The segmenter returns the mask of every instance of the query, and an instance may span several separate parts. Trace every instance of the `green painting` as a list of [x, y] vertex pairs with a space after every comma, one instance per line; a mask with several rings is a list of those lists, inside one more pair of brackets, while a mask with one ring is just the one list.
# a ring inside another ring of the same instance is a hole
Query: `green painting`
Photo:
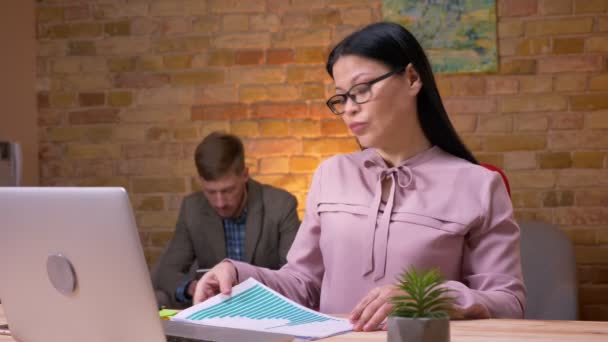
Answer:
[[496, 7], [495, 0], [383, 0], [383, 15], [385, 20], [401, 24], [413, 33], [423, 46], [430, 60], [435, 73], [493, 72], [497, 70], [496, 25]]

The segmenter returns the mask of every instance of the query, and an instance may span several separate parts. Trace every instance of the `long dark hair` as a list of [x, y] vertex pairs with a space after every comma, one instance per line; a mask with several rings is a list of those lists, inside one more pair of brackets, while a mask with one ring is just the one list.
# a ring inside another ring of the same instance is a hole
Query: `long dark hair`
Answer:
[[407, 30], [398, 24], [386, 22], [379, 22], [367, 26], [362, 29], [351, 34], [334, 47], [328, 58], [326, 66], [327, 71], [333, 79], [333, 67], [336, 61], [343, 55], [354, 55], [375, 60], [385, 64], [394, 70], [412, 64], [422, 81], [422, 87], [417, 97], [418, 120], [427, 139], [434, 145], [453, 155], [477, 164], [477, 160], [459, 137], [450, 121], [439, 94], [430, 64], [422, 48], [414, 36]]

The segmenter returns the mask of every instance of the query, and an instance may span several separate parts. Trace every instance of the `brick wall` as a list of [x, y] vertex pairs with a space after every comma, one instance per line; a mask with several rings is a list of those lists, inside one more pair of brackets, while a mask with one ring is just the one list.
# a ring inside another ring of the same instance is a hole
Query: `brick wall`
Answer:
[[[165, 1], [123, 0], [39, 0], [37, 6], [37, 93], [39, 113], [40, 177], [44, 185], [119, 185], [129, 190], [149, 262], [153, 262], [172, 232], [181, 198], [197, 187], [192, 156], [196, 145], [210, 130], [226, 130], [245, 138], [247, 161], [255, 178], [288, 189], [298, 196], [302, 207], [312, 172], [321, 160], [336, 153], [354, 151], [357, 146], [343, 125], [324, 106], [324, 100], [331, 92], [331, 81], [323, 70], [328, 49], [353, 29], [381, 18], [381, 2], [362, 0], [181, 0]], [[557, 223], [574, 241], [579, 269], [581, 310], [584, 319], [608, 320], [608, 137], [608, 0], [498, 0], [499, 73], [491, 74], [451, 75], [437, 78], [451, 118], [471, 149], [483, 161], [502, 167], [510, 178], [517, 218]]]

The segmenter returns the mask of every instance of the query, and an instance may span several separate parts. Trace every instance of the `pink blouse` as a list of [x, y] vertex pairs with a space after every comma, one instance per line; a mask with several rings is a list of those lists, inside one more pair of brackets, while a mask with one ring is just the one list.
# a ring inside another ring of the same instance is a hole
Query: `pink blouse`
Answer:
[[[281, 270], [274, 271], [234, 261], [241, 281], [253, 277], [295, 301], [325, 313], [348, 313], [374, 287], [394, 283], [405, 268], [414, 266], [418, 269], [438, 268], [446, 279], [445, 286], [454, 290], [449, 293], [455, 299], [455, 309], [467, 318], [522, 318], [526, 295], [521, 270], [519, 244], [519, 228], [513, 218], [512, 204], [500, 175], [447, 153], [437, 147], [433, 147], [390, 169], [375, 150], [370, 149], [345, 155], [337, 155], [323, 162], [315, 172], [307, 200], [305, 216], [287, 258], [288, 262]], [[388, 178], [390, 186], [386, 202], [381, 200], [383, 178]]]

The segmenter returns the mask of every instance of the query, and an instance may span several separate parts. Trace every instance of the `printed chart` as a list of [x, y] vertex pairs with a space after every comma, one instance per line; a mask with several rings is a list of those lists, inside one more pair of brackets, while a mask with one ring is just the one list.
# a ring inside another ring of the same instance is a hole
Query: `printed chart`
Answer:
[[207, 325], [281, 333], [308, 339], [321, 338], [353, 330], [352, 325], [346, 320], [322, 314], [302, 306], [286, 298], [251, 278], [234, 287], [232, 296], [218, 295], [206, 301], [181, 312], [171, 319]]

